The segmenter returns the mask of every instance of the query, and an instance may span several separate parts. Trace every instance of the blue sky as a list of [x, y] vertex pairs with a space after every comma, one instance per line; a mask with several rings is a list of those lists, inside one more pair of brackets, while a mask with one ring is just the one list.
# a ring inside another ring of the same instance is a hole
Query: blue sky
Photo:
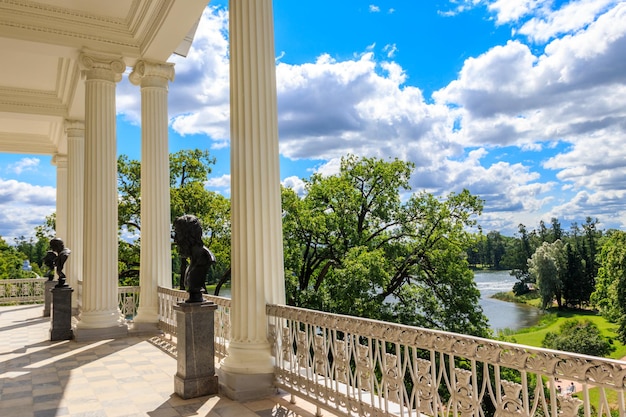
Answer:
[[[557, 216], [566, 229], [572, 221], [582, 224], [587, 216], [599, 219], [601, 228], [623, 228], [626, 224], [626, 42], [626, 2], [607, 0], [554, 1], [544, 0], [356, 0], [303, 2], [290, 0], [274, 0], [281, 171], [282, 183], [302, 192], [302, 180], [315, 172], [336, 173], [339, 158], [349, 153], [386, 158], [399, 157], [417, 164], [410, 184], [415, 192], [425, 190], [440, 196], [466, 188], [486, 201], [480, 223], [485, 231], [496, 230], [512, 236], [521, 222], [531, 229]], [[170, 150], [206, 148], [218, 159], [207, 188], [229, 195], [228, 1], [214, 0], [207, 6], [188, 58], [174, 57], [177, 79], [169, 86]], [[0, 234], [5, 238], [30, 233], [54, 208], [55, 173], [48, 157], [28, 155], [0, 155], [0, 210], [20, 210], [22, 221], [0, 225]], [[140, 159], [140, 90], [125, 78], [118, 86], [118, 152]], [[8, 201], [7, 194], [23, 196]]]

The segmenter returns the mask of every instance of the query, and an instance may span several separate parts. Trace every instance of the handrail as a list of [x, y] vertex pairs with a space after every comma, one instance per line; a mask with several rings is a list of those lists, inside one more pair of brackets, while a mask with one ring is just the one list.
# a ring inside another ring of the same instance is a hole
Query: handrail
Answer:
[[[380, 416], [487, 416], [533, 416], [576, 417], [580, 406], [584, 416], [626, 416], [624, 392], [626, 377], [626, 362], [532, 347], [451, 333], [279, 305], [267, 305], [269, 336], [275, 358], [275, 378], [277, 386], [333, 412], [349, 416], [373, 415]], [[558, 392], [558, 386], [572, 381], [579, 390], [573, 395]]]
[[37, 278], [9, 279], [0, 279], [0, 304], [19, 303], [44, 303], [45, 287], [45, 283], [48, 278]]

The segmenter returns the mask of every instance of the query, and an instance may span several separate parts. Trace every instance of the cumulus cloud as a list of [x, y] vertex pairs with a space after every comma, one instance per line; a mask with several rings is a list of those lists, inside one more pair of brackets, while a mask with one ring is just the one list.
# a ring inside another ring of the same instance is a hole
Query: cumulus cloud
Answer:
[[[485, 4], [496, 17], [495, 24], [509, 24], [519, 36], [466, 60], [456, 80], [426, 99], [417, 85], [406, 85], [407, 77], [401, 65], [393, 61], [395, 46], [389, 43], [382, 58], [376, 56], [374, 44], [352, 59], [338, 60], [325, 53], [311, 63], [289, 64], [283, 54], [277, 62], [277, 84], [279, 115], [280, 152], [286, 158], [327, 161], [315, 168], [322, 174], [337, 173], [339, 159], [349, 153], [366, 156], [395, 157], [414, 162], [416, 167], [411, 183], [413, 189], [443, 194], [465, 188], [485, 199], [485, 213], [481, 220], [486, 230], [514, 231], [521, 221], [533, 227], [543, 215], [565, 218], [574, 212], [578, 220], [586, 213], [607, 213], [602, 207], [626, 206], [622, 189], [626, 174], [626, 151], [619, 145], [626, 132], [626, 3], [606, 0], [580, 0], [556, 9], [549, 0], [469, 0], [455, 2], [455, 12]], [[228, 146], [229, 115], [228, 96], [227, 13], [208, 6], [188, 58], [176, 61], [176, 88], [170, 89], [170, 111], [172, 127], [182, 135], [200, 133], [210, 135], [214, 147]], [[494, 161], [489, 155], [501, 147], [510, 147], [543, 156], [541, 161]], [[137, 103], [130, 98], [121, 101], [121, 110], [130, 117], [138, 117]], [[613, 210], [610, 224], [626, 224], [624, 212]], [[226, 175], [207, 184], [210, 188], [225, 188]], [[554, 177], [542, 178], [537, 171], [538, 164], [554, 173]], [[297, 190], [300, 184], [293, 178], [285, 178], [282, 183]]]
[[225, 195], [230, 195], [230, 191], [231, 179], [229, 174], [226, 174], [219, 177], [213, 178], [209, 178], [205, 183], [205, 187]]
[[[229, 135], [229, 72], [228, 49], [228, 11], [209, 5], [204, 11], [191, 48], [186, 58], [173, 55], [170, 61], [175, 64], [175, 78], [169, 91], [168, 100], [168, 109], [172, 128], [181, 135], [204, 134], [213, 139], [213, 148], [227, 147]], [[126, 76], [118, 87], [117, 100], [117, 112], [125, 115], [129, 121], [139, 124], [141, 118], [140, 93], [139, 88], [130, 84]]]
[[281, 181], [281, 183], [284, 187], [293, 189], [299, 196], [304, 196], [305, 192], [305, 184], [302, 179], [295, 176], [290, 176]]
[[53, 213], [56, 207], [56, 192], [53, 187], [35, 186], [31, 184], [14, 180], [6, 180], [0, 179], [0, 235], [6, 241], [10, 243], [16, 238], [20, 236], [27, 236], [32, 235], [35, 227], [41, 225], [45, 217]]

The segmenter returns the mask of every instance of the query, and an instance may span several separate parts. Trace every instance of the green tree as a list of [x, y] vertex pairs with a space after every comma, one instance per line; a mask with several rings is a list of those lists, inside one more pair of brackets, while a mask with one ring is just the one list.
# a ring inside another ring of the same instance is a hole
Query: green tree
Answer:
[[602, 357], [610, 354], [615, 349], [607, 339], [603, 337], [596, 324], [588, 320], [568, 319], [559, 328], [559, 333], [549, 332], [546, 335], [542, 343], [543, 347], [558, 350]]
[[584, 268], [584, 264], [582, 258], [573, 245], [569, 243], [566, 246], [566, 272], [563, 279], [563, 297], [566, 305], [574, 307], [581, 307], [582, 304], [589, 301], [590, 293], [585, 285], [586, 279]]
[[339, 173], [331, 176], [314, 175], [306, 182], [306, 195], [300, 198], [291, 189], [283, 189], [283, 227], [288, 296], [288, 303], [315, 309], [485, 336], [488, 331], [486, 320], [478, 303], [479, 294], [466, 258], [466, 250], [475, 242], [475, 236], [467, 230], [475, 225], [475, 218], [482, 210], [482, 201], [465, 191], [440, 199], [426, 193], [415, 193], [403, 204], [400, 193], [409, 190], [408, 181], [414, 165], [397, 159], [387, 161], [349, 156], [342, 159]]
[[523, 224], [518, 224], [518, 233], [517, 244], [512, 247], [511, 255], [508, 256], [509, 262], [513, 267], [511, 273], [519, 281], [514, 284], [513, 291], [516, 295], [521, 295], [529, 292], [529, 284], [535, 282], [534, 277], [529, 273], [528, 261], [534, 253], [533, 246], [531, 242], [531, 238], [532, 234], [528, 232], [526, 226]]
[[[210, 272], [209, 282], [227, 277], [230, 266], [230, 207], [229, 200], [217, 193], [206, 190], [205, 184], [211, 172], [211, 167], [216, 160], [206, 151], [196, 150], [183, 150], [170, 155], [170, 183], [171, 221], [183, 214], [192, 214], [198, 217], [203, 225], [205, 243], [216, 256], [218, 263]], [[141, 229], [140, 209], [141, 197], [141, 165], [139, 161], [131, 160], [123, 155], [118, 158], [118, 191], [120, 196], [118, 220], [121, 233], [130, 233], [131, 238], [121, 239], [119, 247], [120, 282], [129, 285], [135, 285], [138, 281], [140, 262], [140, 241], [138, 235]], [[173, 271], [179, 271], [186, 267], [184, 260], [178, 259], [177, 247], [173, 247]], [[175, 286], [181, 274], [175, 272]]]
[[[595, 287], [595, 291], [591, 294], [591, 304], [600, 311], [603, 317], [612, 322], [624, 322], [621, 318], [626, 312], [626, 306], [624, 294], [624, 287], [626, 287], [626, 232], [620, 231], [611, 231], [601, 250], [599, 257], [599, 269]], [[620, 331], [620, 338], [625, 339], [624, 337], [626, 332]]]
[[35, 273], [41, 274], [41, 269], [43, 266], [43, 260], [49, 248], [49, 239], [39, 238], [36, 240], [32, 237], [28, 240], [23, 236], [14, 239], [16, 250], [25, 255], [26, 259], [28, 259]]
[[22, 278], [26, 277], [22, 269], [23, 262], [26, 258], [26, 256], [20, 252], [14, 247], [9, 245], [0, 236], [0, 279], [7, 279]]
[[546, 309], [555, 298], [560, 309], [562, 303], [562, 299], [563, 277], [566, 272], [566, 258], [563, 242], [559, 240], [551, 244], [545, 242], [539, 247], [528, 261], [530, 275], [534, 278], [540, 293], [542, 301], [542, 308]]

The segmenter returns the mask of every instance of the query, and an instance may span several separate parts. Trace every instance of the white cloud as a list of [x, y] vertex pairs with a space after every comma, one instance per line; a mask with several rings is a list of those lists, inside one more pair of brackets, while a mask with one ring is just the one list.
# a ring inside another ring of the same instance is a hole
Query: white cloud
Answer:
[[501, 25], [507, 23], [516, 22], [525, 16], [539, 9], [545, 9], [553, 0], [494, 0], [488, 6], [489, 10], [496, 13], [496, 23]]
[[617, 4], [618, 2], [614, 0], [580, 0], [569, 3], [557, 10], [547, 10], [542, 15], [533, 17], [522, 25], [518, 32], [538, 42], [544, 42], [558, 35], [563, 34], [574, 33], [595, 21], [598, 16], [607, 11], [608, 8]]
[[[560, 36], [546, 45], [542, 53], [517, 39], [466, 60], [457, 79], [433, 95], [434, 102], [425, 100], [419, 87], [407, 85], [404, 68], [392, 60], [394, 45], [387, 46], [387, 61], [378, 61], [373, 52], [375, 43], [354, 59], [339, 61], [323, 54], [314, 62], [297, 65], [286, 63], [283, 53], [277, 63], [280, 153], [287, 158], [328, 161], [315, 169], [324, 175], [338, 172], [339, 158], [349, 153], [373, 157], [399, 157], [417, 164], [411, 183], [414, 189], [444, 194], [465, 187], [485, 199], [484, 227], [513, 232], [521, 221], [533, 227], [545, 213], [564, 219], [573, 212], [579, 220], [586, 213], [594, 213], [593, 205], [619, 201], [626, 173], [626, 151], [620, 146], [626, 130], [626, 3], [597, 0], [572, 2], [562, 9], [552, 10], [552, 1], [501, 0], [493, 1], [468, 0], [457, 3], [457, 11], [487, 3], [500, 24], [511, 24], [534, 41]], [[175, 88], [170, 89], [170, 111], [173, 128], [182, 134], [201, 133], [211, 135], [214, 147], [228, 146], [229, 115], [228, 100], [227, 13], [208, 7], [188, 59], [177, 60]], [[547, 156], [540, 163], [566, 185], [558, 188], [556, 182], [539, 176], [534, 161], [501, 162], [490, 158], [494, 150], [506, 146]], [[206, 186], [222, 189], [229, 187], [229, 176], [210, 180]], [[134, 99], [121, 100], [123, 111], [133, 116]], [[286, 178], [283, 183], [299, 187], [294, 178]]]
[[44, 218], [54, 212], [56, 208], [56, 191], [53, 187], [37, 186], [27, 183], [14, 180], [4, 180], [0, 179], [0, 236], [6, 241], [11, 243], [15, 237], [24, 236], [29, 237], [34, 236], [34, 228], [42, 224]]
[[369, 10], [371, 13], [375, 13], [380, 12], [380, 7], [376, 5], [372, 4], [369, 5]]
[[229, 187], [230, 185], [230, 175], [226, 174], [216, 178], [211, 178], [206, 181], [205, 185], [212, 187], [216, 187], [220, 188]]
[[303, 196], [305, 193], [305, 184], [302, 179], [295, 176], [290, 176], [281, 181], [281, 183], [284, 187], [293, 189], [299, 196]]
[[229, 174], [225, 174], [219, 177], [209, 178], [205, 183], [205, 187], [212, 190], [220, 193], [224, 195], [230, 195], [231, 177]]
[[398, 50], [396, 45], [395, 43], [393, 44], [387, 44], [383, 49], [383, 50], [386, 54], [387, 58], [393, 58], [397, 52]]
[[[228, 28], [228, 15], [227, 11], [209, 5], [204, 11], [191, 48], [186, 58], [173, 55], [170, 61], [175, 63], [175, 78], [169, 91], [168, 105], [171, 127], [181, 135], [203, 134], [207, 135], [214, 141], [213, 148], [227, 147], [229, 135], [229, 73], [227, 32]], [[118, 113], [124, 113], [129, 120], [138, 124], [140, 120], [140, 92], [139, 87], [131, 85], [126, 78], [118, 85], [117, 102]]]
[[35, 171], [38, 166], [39, 166], [40, 162], [40, 158], [23, 158], [15, 163], [11, 164], [7, 167], [8, 171], [19, 175], [27, 171]]

